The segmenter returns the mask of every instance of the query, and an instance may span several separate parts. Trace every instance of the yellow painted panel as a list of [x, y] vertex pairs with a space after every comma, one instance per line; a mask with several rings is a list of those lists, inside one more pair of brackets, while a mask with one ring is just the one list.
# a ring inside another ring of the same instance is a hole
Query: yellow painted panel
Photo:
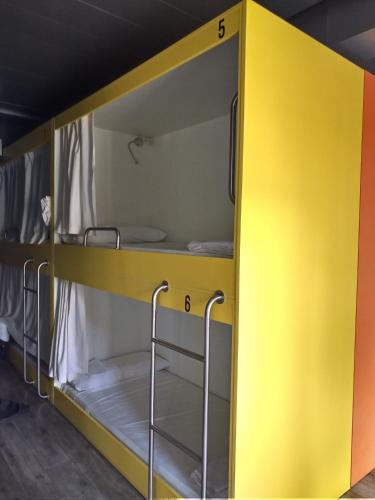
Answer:
[[237, 302], [236, 306], [233, 387], [231, 492], [236, 498], [287, 497], [337, 497], [350, 487], [350, 463], [359, 201], [363, 71], [251, 1], [245, 0], [241, 41], [242, 63], [240, 98], [240, 123], [243, 135], [239, 153], [240, 165], [237, 216]]
[[185, 312], [185, 305], [186, 295], [190, 297], [190, 314], [203, 317], [206, 303], [216, 290], [222, 290], [225, 297], [225, 303], [212, 309], [212, 318], [223, 323], [231, 324], [233, 316], [233, 306], [234, 268], [232, 259], [136, 251], [122, 250], [113, 250], [100, 248], [64, 245], [55, 245], [55, 276], [60, 278], [128, 297], [147, 302], [151, 302], [151, 296], [154, 289], [165, 279], [169, 284], [169, 291], [160, 295], [159, 305]]
[[14, 143], [4, 148], [4, 157], [9, 158], [15, 158], [35, 149], [40, 146], [47, 143], [50, 139], [51, 122], [48, 122], [38, 127]]
[[[28, 269], [35, 271], [38, 264], [45, 260], [50, 260], [51, 251], [51, 247], [49, 243], [42, 244], [38, 245], [34, 244], [24, 244], [4, 241], [0, 241], [0, 263], [14, 265], [22, 267], [26, 259], [32, 258], [35, 260], [35, 264], [28, 266]], [[41, 270], [43, 274], [49, 274], [49, 269], [45, 267]]]
[[130, 92], [193, 59], [212, 48], [226, 41], [239, 32], [240, 3], [211, 21], [131, 71], [67, 110], [56, 117], [55, 122], [56, 129], [61, 127]]
[[[11, 364], [21, 375], [23, 378], [23, 358], [22, 354], [19, 349], [13, 345], [10, 345], [7, 355], [7, 359]], [[41, 390], [43, 394], [48, 394], [51, 402], [53, 400], [54, 387], [52, 379], [41, 373]], [[29, 378], [36, 381], [36, 372], [37, 374], [36, 364], [32, 363], [28, 358], [27, 365], [27, 373]]]
[[[147, 497], [147, 478], [148, 466], [97, 421], [89, 415], [71, 399], [57, 388], [55, 388], [55, 394], [54, 403], [57, 409], [62, 412], [81, 433], [93, 444], [116, 469], [126, 477], [141, 494]], [[171, 486], [155, 474], [154, 481], [154, 498], [178, 498], [180, 496]]]

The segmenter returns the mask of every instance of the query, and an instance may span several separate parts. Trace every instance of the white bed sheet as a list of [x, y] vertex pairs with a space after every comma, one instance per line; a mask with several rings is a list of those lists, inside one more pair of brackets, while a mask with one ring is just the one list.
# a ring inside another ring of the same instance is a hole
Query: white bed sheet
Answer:
[[[223, 255], [214, 255], [208, 252], [193, 252], [188, 249], [188, 243], [180, 242], [155, 242], [153, 243], [121, 243], [120, 247], [122, 251], [123, 250], [132, 250], [159, 253], [179, 254], [201, 256], [205, 256], [225, 258], [232, 258], [231, 256]], [[87, 246], [94, 247], [113, 248], [114, 243], [110, 244], [111, 243], [92, 244], [89, 242]], [[82, 244], [80, 243], [73, 243], [71, 240], [68, 244]]]
[[[149, 377], [124, 381], [112, 387], [92, 392], [78, 392], [68, 385], [64, 387], [65, 392], [142, 459], [148, 463], [148, 425]], [[163, 369], [156, 376], [156, 424], [171, 434], [201, 456], [202, 402], [202, 389], [191, 383]], [[183, 496], [189, 498], [200, 497], [200, 489], [189, 476], [198, 467], [199, 463], [187, 456], [164, 439], [155, 435], [155, 470]], [[210, 393], [209, 406], [209, 430], [208, 461], [219, 459], [228, 455], [229, 413], [229, 402]], [[224, 490], [219, 493], [215, 493], [215, 497], [226, 497], [228, 491]]]

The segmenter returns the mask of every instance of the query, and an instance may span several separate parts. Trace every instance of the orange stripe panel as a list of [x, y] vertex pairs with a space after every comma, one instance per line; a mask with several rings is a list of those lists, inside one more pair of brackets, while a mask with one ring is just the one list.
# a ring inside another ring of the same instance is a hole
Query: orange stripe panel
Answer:
[[375, 467], [375, 76], [365, 73], [362, 158], [360, 220], [358, 284], [355, 359], [352, 458], [352, 468], [351, 481], [353, 485]]

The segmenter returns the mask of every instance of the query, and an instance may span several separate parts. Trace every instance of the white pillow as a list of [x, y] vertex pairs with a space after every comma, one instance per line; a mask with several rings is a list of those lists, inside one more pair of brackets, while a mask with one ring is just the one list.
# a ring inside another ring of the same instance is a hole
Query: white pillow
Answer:
[[[108, 387], [126, 379], [147, 377], [150, 373], [150, 352], [145, 351], [141, 351], [103, 360], [92, 360], [89, 364], [89, 372], [79, 376], [70, 382], [71, 386], [78, 391], [94, 391]], [[156, 354], [155, 359], [155, 370], [158, 371], [169, 367], [169, 362]]]
[[168, 234], [160, 229], [151, 227], [143, 226], [124, 226], [119, 228], [121, 236], [121, 241], [125, 243], [159, 242], [164, 240]]

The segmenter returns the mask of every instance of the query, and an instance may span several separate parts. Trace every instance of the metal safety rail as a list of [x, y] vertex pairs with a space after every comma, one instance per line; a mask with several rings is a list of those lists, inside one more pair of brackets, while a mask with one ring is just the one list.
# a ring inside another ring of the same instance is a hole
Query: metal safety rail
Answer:
[[[204, 354], [202, 355], [156, 337], [157, 300], [160, 293], [168, 291], [168, 282], [164, 281], [154, 291], [152, 297], [151, 340], [150, 403], [149, 428], [149, 458], [148, 481], [148, 499], [152, 500], [153, 496], [154, 447], [154, 434], [156, 433], [186, 454], [201, 463], [201, 476], [202, 480], [201, 489], [201, 498], [206, 500], [207, 480], [207, 462], [208, 440], [208, 413], [209, 391], [210, 346], [210, 322], [212, 306], [216, 303], [221, 305], [224, 301], [224, 294], [220, 291], [216, 291], [214, 295], [208, 301], [205, 309], [204, 322]], [[166, 431], [155, 425], [155, 356], [156, 344], [172, 350], [203, 363], [203, 408], [202, 431], [202, 452], [201, 456], [176, 439]]]
[[37, 343], [32, 337], [27, 334], [26, 325], [26, 303], [27, 293], [37, 294], [37, 290], [31, 288], [27, 286], [26, 273], [26, 269], [28, 265], [34, 263], [34, 259], [30, 258], [24, 262], [23, 267], [23, 374], [25, 383], [29, 384], [33, 384], [36, 382], [33, 380], [29, 380], [27, 376], [27, 356], [26, 339], [35, 344]]
[[115, 236], [115, 244], [114, 248], [118, 250], [119, 248], [120, 250], [120, 239], [121, 237], [119, 229], [116, 227], [108, 227], [104, 226], [102, 227], [90, 227], [85, 230], [84, 235], [83, 246], [87, 247], [88, 243], [88, 237], [91, 232], [113, 232]]
[[[49, 265], [47, 260], [39, 264], [37, 270], [37, 288], [35, 289], [28, 286], [26, 274], [27, 266], [35, 262], [31, 257], [24, 262], [23, 269], [23, 369], [24, 381], [28, 384], [35, 384], [35, 381], [27, 378], [27, 354], [26, 339], [37, 345], [37, 390], [39, 397], [44, 399], [48, 398], [48, 394], [42, 394], [41, 389], [41, 369], [40, 346], [40, 312], [41, 308], [40, 299], [40, 279], [41, 269]], [[26, 326], [26, 308], [27, 294], [29, 293], [37, 296], [37, 336], [36, 340], [28, 334]]]
[[237, 92], [231, 102], [230, 121], [230, 138], [229, 157], [229, 183], [228, 185], [229, 197], [233, 204], [235, 203], [235, 199], [236, 195], [235, 191], [236, 177], [236, 156], [237, 124], [238, 100], [238, 96]]

